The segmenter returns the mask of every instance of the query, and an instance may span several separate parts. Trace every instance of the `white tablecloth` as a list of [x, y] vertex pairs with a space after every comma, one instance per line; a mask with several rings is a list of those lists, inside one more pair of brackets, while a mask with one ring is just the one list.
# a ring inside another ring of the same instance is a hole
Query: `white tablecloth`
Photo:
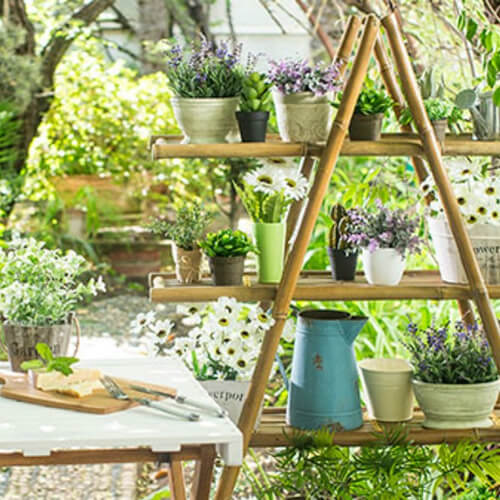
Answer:
[[[26, 456], [48, 456], [52, 450], [63, 450], [79, 448], [150, 447], [156, 452], [179, 451], [182, 445], [205, 444], [216, 444], [218, 452], [227, 465], [236, 466], [242, 463], [242, 434], [228, 418], [216, 418], [204, 413], [197, 423], [174, 418], [149, 408], [139, 407], [106, 415], [98, 415], [35, 405], [0, 397], [0, 451], [20, 451]], [[108, 375], [174, 387], [182, 394], [210, 404], [212, 400], [180, 360], [167, 358], [135, 358], [137, 359], [83, 361], [79, 366], [97, 368]], [[0, 369], [7, 369], [7, 365], [0, 362]]]

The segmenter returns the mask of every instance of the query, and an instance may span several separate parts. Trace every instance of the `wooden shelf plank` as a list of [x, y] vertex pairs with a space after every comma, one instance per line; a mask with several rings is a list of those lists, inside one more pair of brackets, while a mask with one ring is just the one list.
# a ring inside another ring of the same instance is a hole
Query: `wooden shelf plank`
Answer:
[[[324, 148], [323, 144], [289, 143], [280, 141], [278, 136], [272, 134], [265, 143], [192, 144], [181, 144], [182, 136], [151, 136], [150, 143], [153, 159], [207, 157], [290, 157], [305, 156], [320, 157]], [[425, 156], [422, 144], [418, 135], [398, 133], [399, 134], [383, 134], [379, 141], [350, 141], [347, 137], [341, 151], [341, 156]], [[448, 134], [442, 149], [443, 155], [464, 155], [485, 156], [500, 155], [500, 141], [474, 141], [470, 134], [454, 135]]]
[[[473, 298], [467, 285], [455, 285], [442, 282], [437, 271], [407, 271], [399, 286], [376, 286], [370, 285], [366, 282], [362, 273], [358, 273], [354, 282], [334, 282], [328, 272], [311, 272], [302, 274], [293, 296], [293, 300], [316, 300], [320, 301], [331, 300], [399, 300], [422, 299], [447, 300]], [[213, 286], [209, 278], [204, 278], [201, 283], [190, 285], [181, 285], [177, 283], [174, 275], [167, 273], [151, 273], [150, 278], [150, 299], [154, 302], [202, 302], [214, 300], [221, 296], [230, 296], [242, 301], [273, 301], [277, 290], [277, 285], [265, 285], [256, 283], [255, 275], [248, 276], [249, 286]], [[492, 298], [500, 298], [500, 285], [489, 286], [489, 291]]]
[[[422, 427], [423, 415], [420, 410], [415, 409], [414, 416], [411, 421], [402, 425], [408, 432], [407, 436], [409, 440], [416, 444], [426, 445], [444, 443], [451, 443], [466, 439], [487, 442], [500, 442], [500, 410], [497, 406], [494, 415], [494, 426], [484, 429], [458, 429], [442, 430], [426, 429]], [[293, 429], [285, 423], [285, 408], [265, 408], [259, 428], [253, 434], [250, 443], [250, 447], [282, 447], [290, 444], [284, 433], [290, 435]], [[370, 420], [365, 413], [363, 427], [350, 431], [334, 432], [333, 443], [344, 446], [360, 446], [376, 443], [379, 439], [372, 433], [379, 432], [385, 427], [398, 426], [403, 424], [385, 424]]]

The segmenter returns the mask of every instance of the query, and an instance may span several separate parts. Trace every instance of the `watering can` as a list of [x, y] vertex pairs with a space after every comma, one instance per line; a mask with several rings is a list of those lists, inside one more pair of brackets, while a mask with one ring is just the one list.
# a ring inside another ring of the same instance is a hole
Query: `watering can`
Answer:
[[500, 137], [500, 109], [493, 101], [493, 92], [485, 92], [477, 96], [477, 104], [468, 109], [471, 113], [474, 125], [474, 134], [477, 140], [498, 140]]
[[354, 317], [345, 312], [332, 310], [304, 310], [299, 315], [293, 357], [287, 408], [287, 424], [302, 429], [317, 429], [324, 426], [330, 426], [336, 431], [356, 429], [363, 424], [361, 409], [357, 367], [353, 347], [354, 340], [367, 321], [367, 317]]

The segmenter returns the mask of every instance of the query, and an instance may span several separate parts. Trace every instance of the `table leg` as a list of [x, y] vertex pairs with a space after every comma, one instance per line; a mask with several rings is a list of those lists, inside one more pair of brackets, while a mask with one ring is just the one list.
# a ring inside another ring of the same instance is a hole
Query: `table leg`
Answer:
[[185, 486], [182, 463], [179, 459], [171, 458], [169, 462], [169, 484], [171, 496], [171, 500], [186, 500]]
[[191, 500], [209, 500], [211, 485], [213, 477], [213, 472], [216, 455], [214, 446], [202, 446], [201, 455], [200, 459], [196, 461], [195, 473], [191, 490]]

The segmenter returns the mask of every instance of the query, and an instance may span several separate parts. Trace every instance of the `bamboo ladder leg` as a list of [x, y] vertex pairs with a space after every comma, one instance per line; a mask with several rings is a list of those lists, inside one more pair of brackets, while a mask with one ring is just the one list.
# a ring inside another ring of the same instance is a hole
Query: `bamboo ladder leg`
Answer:
[[213, 445], [203, 446], [201, 450], [201, 455], [199, 460], [197, 460], [196, 465], [194, 478], [190, 496], [190, 500], [209, 500], [210, 496], [211, 482], [212, 482], [214, 465], [216, 456], [216, 452]]
[[[392, 67], [382, 40], [382, 36], [380, 34], [375, 45], [375, 57], [377, 61], [380, 73], [385, 86], [394, 103], [394, 111], [398, 119], [405, 104], [404, 98]], [[474, 314], [469, 300], [460, 298], [457, 302], [462, 319], [465, 323], [470, 324], [474, 322]], [[422, 183], [426, 176], [426, 169], [423, 159], [418, 157], [412, 157], [411, 161], [416, 172], [419, 183]], [[411, 125], [401, 127], [404, 132], [413, 132]]]
[[170, 494], [172, 500], [186, 500], [186, 495], [182, 461], [171, 457], [169, 461], [169, 471], [168, 475], [169, 483]]
[[[375, 16], [370, 15], [367, 19], [361, 40], [346, 87], [328, 138], [308, 200], [304, 218], [301, 223], [299, 235], [287, 260], [281, 281], [276, 296], [273, 310], [274, 326], [266, 335], [262, 344], [259, 357], [253, 375], [250, 388], [238, 423], [244, 438], [243, 450], [247, 450], [261, 401], [262, 401], [289, 308], [298, 279], [309, 241], [336, 162], [339, 156], [349, 123], [367, 71], [370, 58], [379, 28], [379, 23]], [[229, 500], [237, 479], [239, 467], [225, 467], [224, 469], [216, 496], [216, 500]]]
[[[339, 64], [339, 77], [342, 78], [346, 71], [348, 62], [352, 53], [354, 43], [358, 36], [361, 25], [361, 19], [357, 16], [350, 16], [348, 21], [336, 55], [333, 60]], [[287, 218], [287, 234], [286, 238], [287, 244], [287, 255], [293, 243], [292, 238], [300, 224], [303, 213], [304, 200], [299, 200], [291, 205]], [[299, 172], [309, 180], [314, 167], [315, 161], [312, 157], [306, 156], [303, 159], [299, 168]]]
[[500, 369], [500, 328], [493, 308], [491, 304], [486, 286], [477, 261], [451, 185], [446, 171], [443, 166], [440, 149], [425, 109], [418, 87], [415, 75], [393, 12], [381, 21], [386, 30], [392, 53], [401, 79], [402, 87], [419, 132], [425, 153], [435, 182], [438, 187], [440, 195], [450, 228], [455, 239], [468, 280], [471, 294], [476, 304], [491, 347], [497, 367]]

